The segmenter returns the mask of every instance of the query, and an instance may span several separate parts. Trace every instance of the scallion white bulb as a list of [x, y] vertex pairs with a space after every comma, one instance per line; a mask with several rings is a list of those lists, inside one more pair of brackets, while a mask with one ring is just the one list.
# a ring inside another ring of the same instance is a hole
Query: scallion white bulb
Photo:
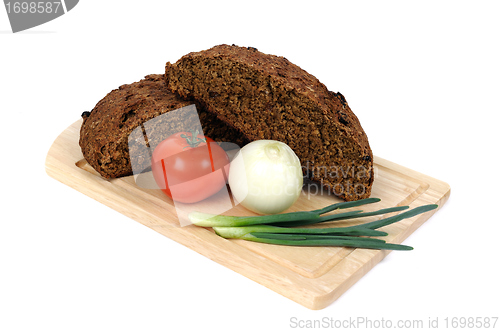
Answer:
[[260, 214], [276, 214], [284, 211], [293, 205], [300, 195], [303, 184], [303, 176], [300, 161], [292, 149], [285, 143], [272, 140], [256, 140], [242, 147], [231, 163], [228, 182], [234, 198], [247, 209]]

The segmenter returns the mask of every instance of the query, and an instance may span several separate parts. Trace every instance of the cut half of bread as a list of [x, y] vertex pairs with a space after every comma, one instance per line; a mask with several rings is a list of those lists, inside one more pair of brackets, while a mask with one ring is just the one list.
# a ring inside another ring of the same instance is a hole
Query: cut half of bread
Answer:
[[261, 139], [269, 139], [281, 141], [289, 145], [300, 159], [304, 174], [318, 186], [317, 190], [327, 190], [347, 201], [362, 199], [370, 196], [374, 177], [373, 166], [373, 157], [367, 137], [358, 119], [350, 108], [342, 94], [332, 92], [314, 76], [282, 57], [263, 53], [254, 48], [225, 45], [219, 45], [207, 50], [187, 54], [174, 63], [167, 62], [165, 70], [165, 79], [167, 88], [185, 99], [192, 99], [229, 126], [240, 132], [250, 141]]

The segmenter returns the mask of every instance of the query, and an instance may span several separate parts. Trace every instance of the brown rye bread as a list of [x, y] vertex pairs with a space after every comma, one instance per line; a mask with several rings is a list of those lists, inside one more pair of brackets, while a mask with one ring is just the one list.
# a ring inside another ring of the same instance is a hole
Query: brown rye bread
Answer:
[[187, 54], [174, 63], [167, 62], [165, 68], [166, 87], [183, 98], [194, 100], [225, 123], [239, 131], [250, 141], [261, 139], [269, 139], [281, 141], [287, 144], [293, 149], [300, 159], [305, 175], [313, 181], [322, 185], [321, 190], [326, 189], [345, 200], [350, 201], [370, 197], [374, 177], [372, 152], [367, 137], [358, 119], [350, 108], [342, 94], [329, 91], [317, 78], [292, 63], [283, 57], [265, 54], [252, 47], [245, 48], [232, 45], [219, 45], [210, 49]]
[[[80, 131], [79, 144], [85, 159], [101, 176], [108, 179], [131, 175], [133, 173], [130, 155], [134, 156], [135, 165], [140, 169], [146, 169], [150, 162], [150, 152], [144, 153], [144, 146], [131, 144], [129, 150], [129, 135], [138, 127], [148, 121], [162, 114], [193, 104], [193, 101], [185, 100], [167, 90], [163, 76], [152, 74], [137, 82], [123, 85], [107, 94], [103, 99], [98, 102], [91, 112], [82, 113], [83, 121]], [[197, 108], [198, 117], [205, 135], [217, 141], [237, 143], [240, 147], [248, 142], [240, 133], [226, 125], [214, 115], [206, 111], [198, 103]], [[141, 138], [142, 142], [146, 141], [147, 145], [152, 147], [176, 132], [182, 131], [192, 123], [199, 123], [193, 118], [179, 118], [169, 117], [168, 123], [156, 122], [150, 132], [161, 133]]]

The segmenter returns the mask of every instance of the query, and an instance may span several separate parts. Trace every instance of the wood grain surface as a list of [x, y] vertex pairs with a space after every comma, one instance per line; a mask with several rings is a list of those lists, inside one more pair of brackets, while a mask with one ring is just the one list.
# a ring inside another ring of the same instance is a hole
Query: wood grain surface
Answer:
[[[50, 176], [183, 245], [310, 309], [323, 309], [334, 301], [387, 255], [391, 251], [332, 247], [291, 247], [257, 243], [240, 240], [229, 240], [219, 237], [210, 229], [198, 227], [180, 222], [190, 210], [214, 208], [223, 204], [227, 193], [222, 192], [199, 205], [189, 206], [176, 204], [159, 190], [145, 188], [132, 176], [109, 180], [103, 179], [85, 161], [78, 145], [81, 119], [67, 128], [55, 141], [47, 154], [46, 171]], [[414, 207], [426, 204], [438, 204], [440, 208], [450, 196], [450, 188], [448, 184], [375, 156], [375, 179], [371, 196], [381, 198], [380, 202], [362, 207], [366, 211], [377, 210], [381, 208], [404, 205]], [[383, 238], [392, 243], [401, 243], [438, 209], [382, 228], [390, 235]], [[312, 210], [339, 201], [335, 196], [315, 190], [303, 190], [299, 200], [287, 211]], [[249, 211], [237, 205], [225, 208], [225, 215], [252, 215]], [[387, 215], [335, 223], [340, 226], [380, 219]]]

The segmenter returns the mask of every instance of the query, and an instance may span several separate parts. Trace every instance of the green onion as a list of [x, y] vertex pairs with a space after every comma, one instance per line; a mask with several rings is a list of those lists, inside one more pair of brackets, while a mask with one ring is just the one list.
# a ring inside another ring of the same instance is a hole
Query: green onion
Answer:
[[346, 227], [332, 228], [296, 228], [280, 227], [269, 225], [253, 225], [255, 226], [233, 227], [213, 227], [214, 231], [219, 235], [225, 238], [240, 238], [249, 233], [265, 233], [288, 234], [328, 234], [345, 235], [368, 236], [384, 236], [389, 235], [385, 232], [384, 232], [366, 228], [366, 229]]
[[[270, 215], [256, 216], [230, 216], [216, 215], [198, 212], [191, 212], [188, 216], [189, 220], [195, 225], [203, 227], [218, 227], [225, 226], [229, 227], [276, 223], [300, 221], [310, 221], [318, 219], [320, 215], [337, 209], [341, 209], [372, 203], [379, 202], [380, 198], [370, 198], [352, 202], [344, 202], [336, 203], [321, 209], [310, 211], [291, 212], [287, 213]], [[361, 212], [362, 211], [348, 212], [350, 214]]]
[[225, 226], [229, 227], [253, 225], [280, 222], [284, 222], [304, 220], [313, 220], [319, 218], [319, 214], [314, 212], [294, 212], [274, 215], [254, 216], [230, 216], [216, 215], [198, 212], [190, 212], [188, 216], [189, 220], [195, 225], [205, 227], [218, 227]]
[[308, 237], [291, 234], [280, 234], [282, 236], [277, 236], [278, 234], [274, 234], [270, 236], [266, 233], [251, 233], [244, 236], [242, 239], [257, 242], [280, 245], [301, 246], [330, 246], [375, 249], [396, 250], [412, 250], [413, 248], [409, 246], [397, 244], [387, 243], [384, 241], [380, 241], [376, 239], [356, 237]]
[[369, 236], [385, 236], [389, 234], [377, 229], [437, 208], [437, 204], [424, 205], [396, 215], [371, 222], [346, 227], [312, 228], [296, 227], [300, 226], [338, 220], [346, 220], [355, 218], [372, 216], [401, 211], [410, 208], [406, 206], [396, 207], [382, 209], [370, 212], [354, 211], [321, 216], [320, 215], [335, 210], [358, 206], [380, 201], [380, 199], [367, 199], [354, 202], [345, 202], [333, 204], [322, 209], [310, 211], [294, 212], [274, 215], [245, 217], [222, 216], [193, 212], [188, 216], [195, 226], [212, 227], [219, 236], [230, 239], [240, 239], [257, 242], [279, 245], [304, 246], [337, 246], [361, 248], [393, 250], [412, 250], [412, 247], [398, 244], [387, 243], [383, 240], [373, 238]]
[[371, 212], [359, 213], [363, 211], [353, 211], [342, 213], [333, 214], [325, 216], [322, 216], [317, 219], [313, 220], [304, 220], [296, 221], [285, 223], [280, 223], [280, 226], [285, 226], [289, 227], [296, 226], [301, 226], [329, 221], [342, 220], [365, 217], [373, 216], [395, 212], [397, 212], [408, 209], [410, 206], [398, 206], [396, 207], [386, 208]]
[[354, 217], [354, 218], [362, 212], [362, 210], [355, 210], [357, 211], [352, 211], [340, 213], [337, 213], [325, 216], [320, 216], [314, 219], [307, 219], [292, 221], [281, 222], [273, 223], [269, 223], [269, 224], [282, 226], [287, 227], [291, 227], [309, 225], [327, 221], [336, 220], [341, 220], [346, 219], [350, 217]]
[[408, 218], [414, 217], [415, 216], [432, 210], [437, 208], [439, 206], [436, 204], [431, 204], [427, 205], [421, 206], [405, 212], [403, 212], [397, 215], [376, 221], [375, 221], [361, 225], [355, 226], [353, 227], [362, 227], [366, 228], [375, 229], [383, 227], [402, 220]]

